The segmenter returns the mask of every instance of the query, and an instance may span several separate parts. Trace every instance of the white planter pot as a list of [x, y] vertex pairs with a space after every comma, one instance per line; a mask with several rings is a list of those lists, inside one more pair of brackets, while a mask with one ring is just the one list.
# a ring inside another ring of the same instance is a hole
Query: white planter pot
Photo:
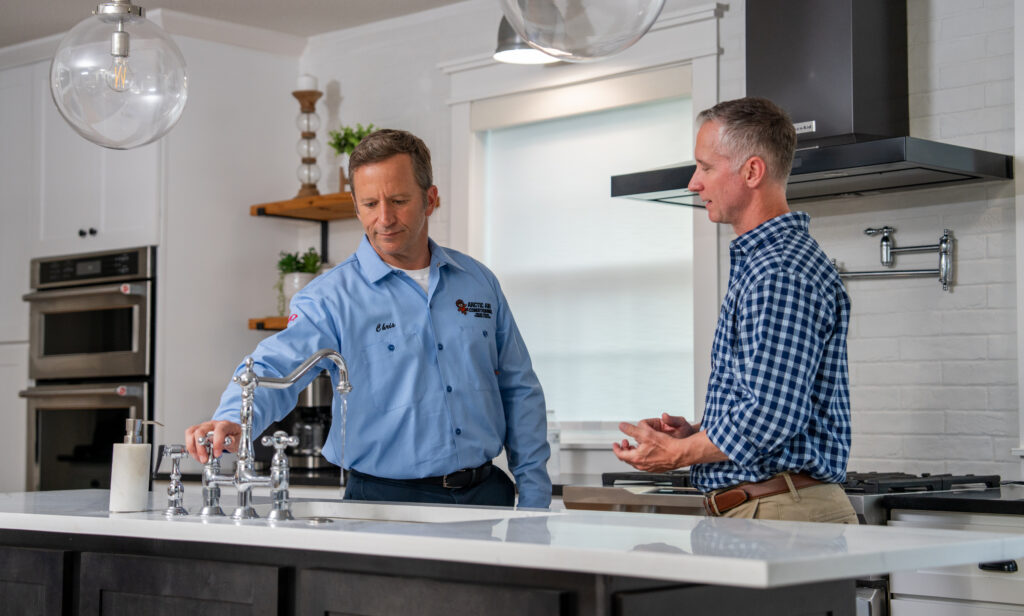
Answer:
[[283, 307], [286, 312], [289, 307], [292, 297], [314, 278], [317, 275], [310, 273], [289, 273], [283, 275], [282, 282]]

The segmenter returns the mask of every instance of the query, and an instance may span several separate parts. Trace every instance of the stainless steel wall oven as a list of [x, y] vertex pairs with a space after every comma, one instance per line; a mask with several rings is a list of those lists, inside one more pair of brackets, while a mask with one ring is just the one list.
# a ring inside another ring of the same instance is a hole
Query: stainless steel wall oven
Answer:
[[41, 490], [109, 487], [112, 444], [123, 439], [125, 418], [151, 419], [153, 379], [155, 273], [155, 247], [138, 248], [31, 260], [31, 287], [35, 290], [23, 297], [30, 304], [29, 375], [36, 383], [20, 395], [27, 399], [28, 439], [27, 490]]

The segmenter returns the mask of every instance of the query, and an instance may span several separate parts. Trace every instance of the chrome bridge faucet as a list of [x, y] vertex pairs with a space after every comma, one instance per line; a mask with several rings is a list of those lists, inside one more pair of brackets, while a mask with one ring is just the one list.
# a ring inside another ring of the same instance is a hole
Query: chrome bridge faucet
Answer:
[[282, 378], [257, 376], [253, 370], [254, 360], [250, 357], [245, 358], [245, 371], [232, 379], [242, 387], [241, 395], [242, 403], [240, 412], [241, 434], [234, 476], [220, 475], [219, 462], [212, 457], [212, 432], [199, 440], [199, 444], [207, 448], [208, 455], [203, 474], [204, 505], [201, 516], [224, 515], [219, 506], [220, 485], [234, 485], [238, 495], [238, 504], [231, 517], [236, 520], [249, 519], [258, 517], [253, 507], [251, 490], [254, 486], [270, 488], [270, 494], [273, 500], [273, 508], [267, 518], [271, 520], [284, 520], [293, 519], [288, 501], [289, 473], [285, 448], [298, 445], [298, 439], [281, 431], [262, 438], [262, 444], [275, 447], [270, 476], [259, 475], [254, 471], [253, 432], [254, 391], [257, 386], [273, 389], [285, 389], [292, 385], [322, 360], [328, 359], [334, 362], [339, 370], [339, 382], [335, 390], [342, 395], [351, 391], [346, 362], [339, 352], [329, 349], [321, 349], [308, 358], [290, 374]]

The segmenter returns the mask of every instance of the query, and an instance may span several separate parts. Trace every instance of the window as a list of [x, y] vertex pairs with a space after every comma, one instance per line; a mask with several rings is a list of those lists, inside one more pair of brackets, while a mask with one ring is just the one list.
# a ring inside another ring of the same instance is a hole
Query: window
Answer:
[[692, 209], [609, 197], [610, 176], [692, 160], [692, 114], [690, 98], [676, 98], [488, 130], [484, 139], [485, 189], [483, 260], [498, 276], [529, 349], [550, 409], [555, 409], [559, 422], [612, 422], [656, 415], [662, 411], [694, 418]]

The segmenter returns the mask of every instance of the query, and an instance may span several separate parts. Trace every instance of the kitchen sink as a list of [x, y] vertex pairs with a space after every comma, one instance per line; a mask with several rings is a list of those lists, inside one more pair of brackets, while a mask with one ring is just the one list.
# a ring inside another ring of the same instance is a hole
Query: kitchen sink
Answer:
[[[291, 510], [296, 520], [306, 520], [312, 523], [327, 523], [333, 520], [354, 520], [384, 522], [427, 523], [447, 523], [554, 515], [550, 511], [535, 509], [512, 509], [501, 507], [486, 507], [433, 504], [398, 504], [394, 503], [330, 500], [292, 499]], [[271, 509], [271, 505], [267, 503], [254, 506], [260, 518], [266, 518]]]

